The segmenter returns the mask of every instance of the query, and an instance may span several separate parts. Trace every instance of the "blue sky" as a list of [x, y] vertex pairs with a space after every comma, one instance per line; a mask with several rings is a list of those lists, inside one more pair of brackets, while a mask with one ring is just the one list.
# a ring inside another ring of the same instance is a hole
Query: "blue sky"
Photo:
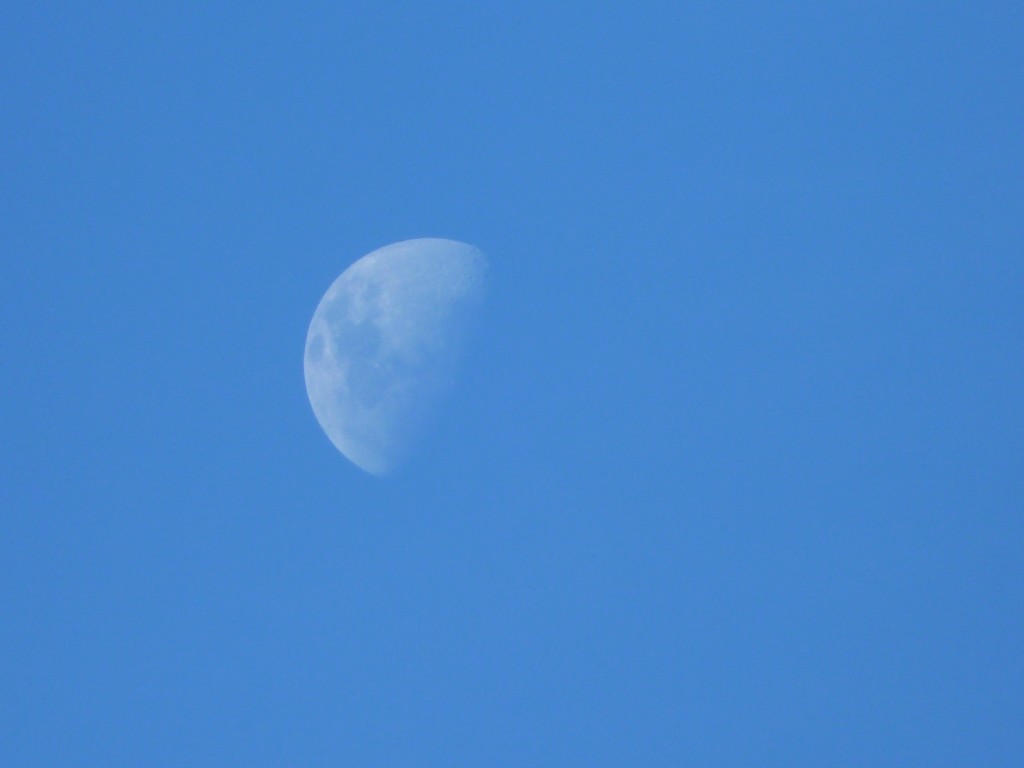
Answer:
[[[1022, 414], [1024, 15], [1016, 3], [645, 4], [339, 4], [7, 5], [0, 13], [0, 454], [0, 763], [13, 766], [347, 765], [378, 766], [1021, 765], [1024, 760], [1024, 418]], [[306, 400], [301, 366], [306, 327], [324, 289], [357, 257], [412, 236], [472, 242], [490, 255], [492, 287], [482, 336], [443, 422], [401, 474], [382, 483], [351, 466], [322, 435]]]

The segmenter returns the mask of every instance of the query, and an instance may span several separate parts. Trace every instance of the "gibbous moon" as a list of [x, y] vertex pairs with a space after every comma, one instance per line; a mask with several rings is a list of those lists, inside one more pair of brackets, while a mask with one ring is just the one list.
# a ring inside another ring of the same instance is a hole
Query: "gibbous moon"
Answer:
[[400, 465], [453, 383], [461, 352], [485, 294], [486, 259], [480, 250], [470, 245], [451, 240], [427, 238], [404, 241], [381, 248], [358, 260], [338, 277], [323, 296], [309, 325], [304, 356], [304, 372], [308, 397], [317, 420], [336, 448], [361, 469], [375, 475], [386, 475]]

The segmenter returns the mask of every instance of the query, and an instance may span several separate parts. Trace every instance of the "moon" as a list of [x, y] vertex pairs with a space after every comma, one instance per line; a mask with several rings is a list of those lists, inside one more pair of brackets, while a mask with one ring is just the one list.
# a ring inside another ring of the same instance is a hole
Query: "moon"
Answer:
[[335, 447], [359, 468], [378, 477], [391, 473], [404, 461], [454, 382], [460, 358], [485, 297], [487, 258], [476, 247], [453, 240], [428, 238], [403, 241], [378, 249], [355, 262], [336, 279], [321, 299], [308, 328], [304, 357], [304, 373], [308, 398], [319, 424]]

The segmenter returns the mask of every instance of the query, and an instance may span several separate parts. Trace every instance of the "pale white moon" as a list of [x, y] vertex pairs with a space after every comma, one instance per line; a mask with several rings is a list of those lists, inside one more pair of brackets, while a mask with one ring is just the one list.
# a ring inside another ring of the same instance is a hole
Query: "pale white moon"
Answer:
[[430, 238], [405, 241], [381, 248], [355, 262], [336, 279], [319, 303], [308, 329], [304, 358], [304, 373], [308, 397], [318, 422], [337, 449], [361, 469], [379, 476], [394, 470], [406, 456], [453, 382], [462, 349], [485, 295], [486, 259], [478, 248], [456, 241]]

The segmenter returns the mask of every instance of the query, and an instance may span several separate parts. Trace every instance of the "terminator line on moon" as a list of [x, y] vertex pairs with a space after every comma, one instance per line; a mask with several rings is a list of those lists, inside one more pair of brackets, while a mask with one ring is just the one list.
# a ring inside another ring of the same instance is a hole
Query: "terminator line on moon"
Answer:
[[318, 422], [337, 449], [357, 466], [374, 475], [387, 475], [401, 463], [453, 382], [462, 347], [484, 297], [486, 258], [476, 247], [452, 240], [427, 238], [405, 241], [381, 248], [355, 262], [337, 278], [320, 301], [309, 326], [304, 355], [304, 373], [308, 397]]

